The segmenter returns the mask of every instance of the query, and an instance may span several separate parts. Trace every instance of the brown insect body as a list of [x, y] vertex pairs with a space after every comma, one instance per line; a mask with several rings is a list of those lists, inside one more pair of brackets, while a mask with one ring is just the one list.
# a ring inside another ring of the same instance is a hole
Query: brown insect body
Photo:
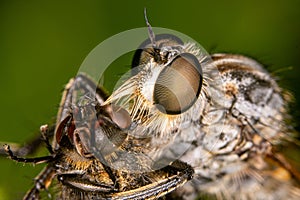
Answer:
[[[58, 191], [54, 196], [58, 199], [152, 199], [157, 198], [166, 194], [183, 184], [192, 177], [193, 171], [191, 167], [181, 162], [175, 162], [171, 165], [159, 170], [146, 173], [131, 172], [127, 170], [114, 169], [107, 165], [116, 155], [109, 155], [114, 151], [108, 151], [109, 148], [115, 149], [119, 147], [126, 137], [120, 128], [103, 112], [108, 109], [101, 110], [99, 103], [104, 98], [97, 93], [96, 101], [89, 102], [85, 105], [81, 107], [74, 107], [75, 92], [81, 92], [85, 95], [89, 93], [90, 88], [96, 88], [90, 81], [90, 79], [83, 75], [79, 75], [70, 81], [66, 89], [62, 99], [61, 110], [58, 117], [58, 123], [53, 144], [54, 149], [50, 159], [46, 159], [48, 164], [38, 177], [34, 187], [27, 194], [23, 199], [39, 199], [39, 194], [41, 189], [48, 189], [55, 177], [59, 183], [55, 186]], [[94, 155], [91, 142], [95, 141], [95, 129], [105, 130], [103, 133], [108, 139], [113, 140], [114, 147], [105, 145], [105, 141], [97, 144], [105, 146], [102, 150], [108, 155], [104, 155], [97, 150], [97, 159]], [[104, 134], [109, 129], [111, 136]], [[80, 121], [80, 117], [84, 118], [84, 121]], [[98, 117], [94, 118], [97, 113]], [[93, 99], [89, 97], [88, 100]], [[112, 136], [118, 136], [113, 138]]]

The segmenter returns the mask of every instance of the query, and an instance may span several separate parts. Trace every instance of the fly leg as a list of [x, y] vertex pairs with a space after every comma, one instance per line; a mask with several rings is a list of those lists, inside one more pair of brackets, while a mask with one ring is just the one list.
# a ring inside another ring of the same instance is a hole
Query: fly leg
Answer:
[[48, 191], [49, 186], [51, 185], [52, 181], [56, 174], [56, 169], [54, 166], [48, 165], [48, 166], [44, 168], [40, 174], [35, 178], [35, 182], [33, 187], [29, 190], [28, 190], [26, 194], [23, 198], [23, 200], [34, 200], [39, 199], [41, 190], [44, 190], [48, 192], [48, 197], [51, 198], [51, 196], [49, 192]]
[[[34, 187], [27, 192], [23, 199], [26, 200], [32, 200], [39, 199], [39, 195], [41, 190], [47, 190], [51, 183], [56, 173], [56, 168], [50, 164], [35, 178], [35, 182]], [[9, 145], [4, 145], [4, 149], [12, 160], [14, 160], [18, 162], [27, 163], [32, 163], [37, 164], [54, 161], [55, 155], [55, 154], [48, 156], [39, 157], [33, 158], [24, 158], [16, 156], [14, 154], [10, 149]], [[49, 192], [48, 196], [51, 197]]]
[[[3, 151], [13, 160], [24, 163], [32, 163], [37, 164], [44, 163], [48, 163], [54, 160], [56, 155], [54, 152], [49, 140], [49, 132], [47, 124], [40, 127], [41, 134], [42, 135], [29, 144], [21, 148], [14, 152], [11, 150], [9, 145], [5, 144], [4, 146], [3, 144]], [[56, 173], [56, 168], [51, 164], [49, 164], [35, 179], [34, 187], [27, 192], [23, 199], [26, 200], [32, 200], [39, 199], [39, 195], [41, 190], [47, 190], [51, 183]], [[22, 150], [22, 148], [26, 150], [26, 154], [34, 152], [37, 148], [43, 141], [45, 143], [47, 148], [51, 155], [47, 156], [38, 157], [30, 158], [26, 158], [15, 155]], [[50, 129], [50, 134], [53, 134], [54, 130]], [[50, 193], [48, 193], [48, 196], [51, 197]], [[30, 147], [28, 148], [25, 147]]]
[[[11, 150], [15, 156], [22, 156], [22, 157], [36, 153], [40, 146], [45, 142], [47, 146], [48, 151], [49, 150], [48, 146], [50, 146], [49, 139], [53, 137], [55, 129], [55, 128], [54, 124], [53, 126], [50, 126], [47, 131], [43, 133], [43, 131], [41, 130], [42, 134], [40, 134], [37, 136], [36, 136], [29, 141], [23, 146], [13, 143], [8, 143], [0, 142], [0, 157], [4, 157], [7, 156], [7, 151], [2, 147], [6, 145], [3, 144], [8, 144], [11, 148], [13, 150]], [[44, 125], [40, 127], [42, 128], [44, 126], [46, 125]], [[47, 139], [48, 141], [49, 142], [46, 142]], [[49, 151], [50, 153], [52, 152], [50, 151]], [[49, 145], [47, 144], [48, 143], [49, 143]]]

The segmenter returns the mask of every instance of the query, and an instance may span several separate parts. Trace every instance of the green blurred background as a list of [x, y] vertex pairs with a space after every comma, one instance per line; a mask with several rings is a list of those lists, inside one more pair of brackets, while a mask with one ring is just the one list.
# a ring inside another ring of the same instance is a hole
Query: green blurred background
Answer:
[[[102, 41], [111, 36], [125, 30], [145, 26], [143, 11], [146, 6], [148, 13], [148, 17], [152, 26], [169, 28], [183, 33], [195, 39], [210, 52], [226, 52], [246, 54], [257, 59], [268, 66], [268, 69], [278, 77], [280, 85], [294, 94], [296, 99], [300, 100], [300, 90], [298, 86], [300, 71], [299, 49], [300, 45], [300, 1], [296, 0], [278, 1], [271, 0], [223, 1], [147, 1], [143, 0], [135, 1], [56, 1], [29, 0], [25, 1], [1, 0], [0, 5], [0, 89], [1, 93], [0, 104], [1, 111], [0, 120], [1, 125], [0, 134], [0, 140], [22, 143], [37, 134], [40, 125], [51, 122], [55, 116], [63, 87], [77, 72], [80, 65], [89, 52]], [[42, 166], [23, 165], [4, 159], [0, 159], [0, 199], [20, 199], [26, 190], [32, 186], [32, 179], [40, 170]], [[295, 103], [292, 108], [295, 121], [299, 121], [299, 104]], [[131, 64], [129, 59], [123, 66]]]

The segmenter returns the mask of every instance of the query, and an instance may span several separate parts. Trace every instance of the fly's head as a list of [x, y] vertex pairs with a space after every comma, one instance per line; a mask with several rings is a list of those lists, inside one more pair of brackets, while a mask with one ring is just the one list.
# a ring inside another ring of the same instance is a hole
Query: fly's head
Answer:
[[[199, 132], [199, 122], [201, 118], [218, 97], [213, 95], [222, 96], [219, 81], [221, 81], [218, 70], [214, 65], [208, 53], [199, 45], [195, 42], [185, 42], [181, 38], [171, 34], [162, 34], [154, 35], [147, 19], [149, 38], [138, 47], [133, 57], [131, 74], [131, 78], [121, 84], [111, 95], [104, 98], [98, 94], [96, 85], [82, 76], [77, 76], [65, 95], [58, 118], [58, 123], [67, 116], [70, 109], [72, 111], [71, 128], [67, 127], [63, 135], [67, 135], [80, 155], [88, 156], [89, 153], [102, 161], [109, 162], [108, 165], [116, 169], [124, 169], [132, 171], [148, 171], [160, 169], [178, 159], [196, 139]], [[61, 136], [57, 134], [59, 142]]]
[[218, 73], [210, 73], [215, 70], [208, 54], [196, 44], [192, 42], [185, 43], [181, 39], [174, 35], [168, 34], [159, 34], [152, 37], [150, 33], [150, 38], [144, 41], [138, 48], [134, 55], [132, 63], [132, 77], [126, 81], [108, 98], [107, 103], [114, 103], [126, 108], [137, 127], [138, 132], [150, 132], [155, 134], [168, 135], [177, 131], [181, 125], [187, 127], [193, 121], [197, 121], [210, 100], [210, 90], [208, 86], [218, 85], [211, 80], [218, 80]]

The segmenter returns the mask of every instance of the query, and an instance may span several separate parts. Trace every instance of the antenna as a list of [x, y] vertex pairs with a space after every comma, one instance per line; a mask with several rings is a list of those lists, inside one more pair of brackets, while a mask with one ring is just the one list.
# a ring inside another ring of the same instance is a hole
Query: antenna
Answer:
[[153, 47], [154, 48], [158, 47], [156, 45], [155, 39], [155, 35], [149, 22], [147, 16], [146, 8], [144, 8], [144, 15], [146, 23], [148, 28], [148, 32], [149, 38]]

